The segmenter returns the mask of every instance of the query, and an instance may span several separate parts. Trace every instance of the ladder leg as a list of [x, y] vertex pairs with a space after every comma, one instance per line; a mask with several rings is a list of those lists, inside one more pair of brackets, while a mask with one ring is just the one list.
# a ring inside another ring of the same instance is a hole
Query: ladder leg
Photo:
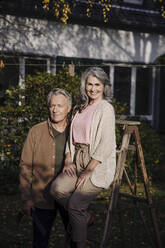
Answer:
[[[131, 183], [127, 174], [125, 170], [125, 163], [129, 146], [131, 135], [134, 134], [134, 136], [136, 144], [136, 150], [138, 155], [138, 159], [140, 163], [140, 168], [143, 178], [144, 182], [144, 186], [146, 194], [146, 199], [149, 209], [153, 226], [153, 228], [155, 232], [156, 239], [156, 243], [154, 244], [150, 238], [150, 240], [151, 246], [157, 248], [162, 248], [161, 243], [155, 211], [154, 207], [153, 207], [148, 178], [147, 173], [145, 166], [144, 158], [141, 144], [139, 132], [137, 127], [134, 123], [130, 123], [130, 127], [126, 120], [127, 124], [124, 133], [121, 148], [118, 156], [117, 163], [116, 172], [113, 185], [112, 188], [112, 192], [111, 197], [109, 201], [108, 211], [107, 212], [104, 230], [103, 236], [100, 244], [100, 248], [104, 248], [107, 247], [107, 244], [110, 237], [114, 214], [119, 196], [121, 183], [123, 175], [123, 171], [125, 173], [127, 181], [132, 193], [135, 201], [139, 201], [138, 197], [136, 197], [137, 179], [137, 171], [135, 174], [135, 185], [133, 190]], [[135, 206], [136, 210], [138, 210], [144, 225], [147, 232], [149, 231], [144, 219], [138, 203], [139, 202], [135, 202]]]
[[153, 206], [152, 200], [149, 187], [149, 180], [148, 178], [146, 169], [145, 164], [144, 157], [141, 144], [139, 132], [137, 127], [135, 127], [135, 140], [137, 145], [137, 149], [140, 162], [140, 166], [142, 173], [143, 176], [145, 189], [147, 198], [150, 211], [151, 217], [153, 224], [154, 230], [156, 235], [156, 239], [157, 245], [156, 247], [160, 248], [162, 247], [161, 244], [160, 234], [159, 231], [156, 217], [155, 210]]
[[114, 211], [116, 207], [119, 194], [124, 167], [129, 144], [131, 134], [127, 132], [127, 129], [126, 129], [122, 139], [121, 152], [120, 152], [118, 157], [117, 164], [116, 173], [112, 189], [112, 195], [110, 200], [107, 214], [106, 219], [103, 236], [100, 248], [104, 248], [106, 245], [110, 236], [114, 214]]

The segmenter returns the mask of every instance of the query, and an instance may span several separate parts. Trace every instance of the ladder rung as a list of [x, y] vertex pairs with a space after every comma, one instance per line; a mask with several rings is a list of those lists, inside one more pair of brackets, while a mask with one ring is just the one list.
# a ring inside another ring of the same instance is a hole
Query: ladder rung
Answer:
[[120, 196], [132, 199], [142, 202], [148, 203], [147, 199], [146, 199], [143, 197], [139, 197], [137, 196], [124, 193], [120, 193], [122, 192], [118, 193], [120, 194]]
[[132, 121], [120, 120], [116, 120], [116, 124], [130, 125], [140, 125], [141, 123], [137, 121]]

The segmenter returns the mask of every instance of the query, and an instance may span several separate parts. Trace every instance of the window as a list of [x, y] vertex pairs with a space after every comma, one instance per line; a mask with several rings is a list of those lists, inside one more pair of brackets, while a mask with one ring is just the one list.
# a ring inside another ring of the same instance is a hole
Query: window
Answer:
[[46, 72], [47, 70], [47, 60], [45, 59], [30, 58], [26, 58], [25, 61], [25, 73], [26, 75], [31, 74], [29, 75], [34, 75], [38, 72]]
[[94, 66], [98, 66], [104, 69], [107, 74], [109, 74], [109, 66], [103, 65], [103, 60], [95, 59], [81, 58], [65, 57], [59, 56], [56, 61], [56, 65], [57, 73], [60, 70], [62, 70], [64, 66], [68, 66], [69, 64], [73, 64], [75, 68], [75, 73], [80, 75], [88, 68]]
[[125, 3], [137, 4], [142, 5], [143, 4], [143, 0], [123, 0], [124, 4]]
[[135, 108], [136, 115], [150, 115], [152, 110], [151, 109], [152, 103], [151, 105], [152, 99], [152, 75], [151, 68], [144, 68], [138, 67], [137, 70], [136, 89], [136, 110]]
[[2, 59], [4, 63], [4, 68], [1, 68], [0, 71], [0, 104], [3, 104], [4, 100], [4, 94], [7, 88], [8, 90], [9, 86], [14, 86], [18, 85], [19, 77], [19, 59], [16, 57], [11, 57], [7, 56], [0, 59]]
[[47, 72], [47, 59], [37, 58], [24, 58], [23, 56], [23, 60], [25, 63], [23, 61], [22, 65], [21, 62], [19, 59], [19, 57], [11, 56], [2, 56], [4, 57], [0, 57], [0, 60], [3, 60], [4, 64], [4, 68], [0, 68], [0, 104], [3, 104], [4, 100], [5, 91], [11, 86], [15, 86], [19, 84], [20, 82], [20, 78], [21, 70], [25, 71], [22, 76], [23, 76], [23, 80], [26, 75], [31, 74], [29, 75], [34, 75], [38, 72]]
[[131, 81], [131, 68], [125, 67], [121, 67], [117, 66], [115, 67], [114, 84], [114, 96], [116, 99], [118, 101], [123, 104], [127, 103], [127, 114], [129, 114], [130, 108], [130, 99]]

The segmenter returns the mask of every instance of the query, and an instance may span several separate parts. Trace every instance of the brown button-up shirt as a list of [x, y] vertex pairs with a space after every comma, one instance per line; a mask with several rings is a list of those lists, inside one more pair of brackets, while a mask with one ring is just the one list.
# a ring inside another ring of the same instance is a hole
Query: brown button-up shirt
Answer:
[[45, 189], [49, 183], [54, 177], [55, 173], [55, 150], [56, 146], [55, 139], [52, 132], [52, 128], [49, 120], [38, 124], [32, 127], [29, 132], [26, 139], [25, 144], [24, 144], [20, 161], [20, 188], [22, 201], [33, 200], [36, 207], [47, 209], [52, 209], [54, 205], [53, 199], [45, 200], [44, 195]]

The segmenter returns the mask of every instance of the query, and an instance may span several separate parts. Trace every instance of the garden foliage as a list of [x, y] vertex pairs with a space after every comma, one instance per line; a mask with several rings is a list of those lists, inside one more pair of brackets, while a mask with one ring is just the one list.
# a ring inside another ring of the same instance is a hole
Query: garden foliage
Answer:
[[[65, 69], [56, 75], [52, 75], [47, 73], [39, 73], [35, 76], [27, 76], [24, 89], [17, 87], [9, 88], [6, 92], [5, 101], [4, 106], [0, 106], [0, 133], [1, 137], [0, 142], [0, 168], [2, 181], [11, 181], [18, 182], [19, 163], [22, 147], [30, 128], [35, 124], [45, 120], [48, 118], [47, 96], [50, 90], [57, 87], [66, 89], [72, 96], [74, 106], [79, 93], [80, 79], [78, 75], [71, 76], [68, 71]], [[160, 155], [160, 144], [159, 135], [145, 123], [140, 126], [141, 137], [144, 150], [145, 160], [150, 172], [153, 166], [159, 164]], [[126, 106], [119, 103], [114, 99], [113, 100], [116, 114], [120, 116], [124, 114]], [[123, 130], [117, 125], [116, 129], [117, 139], [117, 143], [120, 143]], [[131, 164], [133, 161], [133, 156], [130, 156], [129, 161], [126, 161], [131, 172]]]
[[0, 171], [3, 172], [0, 177], [3, 177], [1, 181], [8, 183], [9, 181], [14, 183], [18, 181], [19, 163], [22, 147], [25, 140], [28, 132], [31, 127], [36, 124], [47, 119], [48, 117], [47, 95], [52, 89], [57, 87], [66, 89], [72, 96], [74, 106], [76, 98], [77, 100], [80, 80], [78, 75], [71, 76], [67, 70], [62, 71], [64, 72], [59, 72], [56, 76], [46, 73], [37, 73], [37, 75], [32, 77], [33, 76], [28, 75], [25, 81], [25, 88], [13, 87], [9, 88], [6, 92], [4, 106], [0, 106], [0, 133], [1, 137], [0, 142]]

